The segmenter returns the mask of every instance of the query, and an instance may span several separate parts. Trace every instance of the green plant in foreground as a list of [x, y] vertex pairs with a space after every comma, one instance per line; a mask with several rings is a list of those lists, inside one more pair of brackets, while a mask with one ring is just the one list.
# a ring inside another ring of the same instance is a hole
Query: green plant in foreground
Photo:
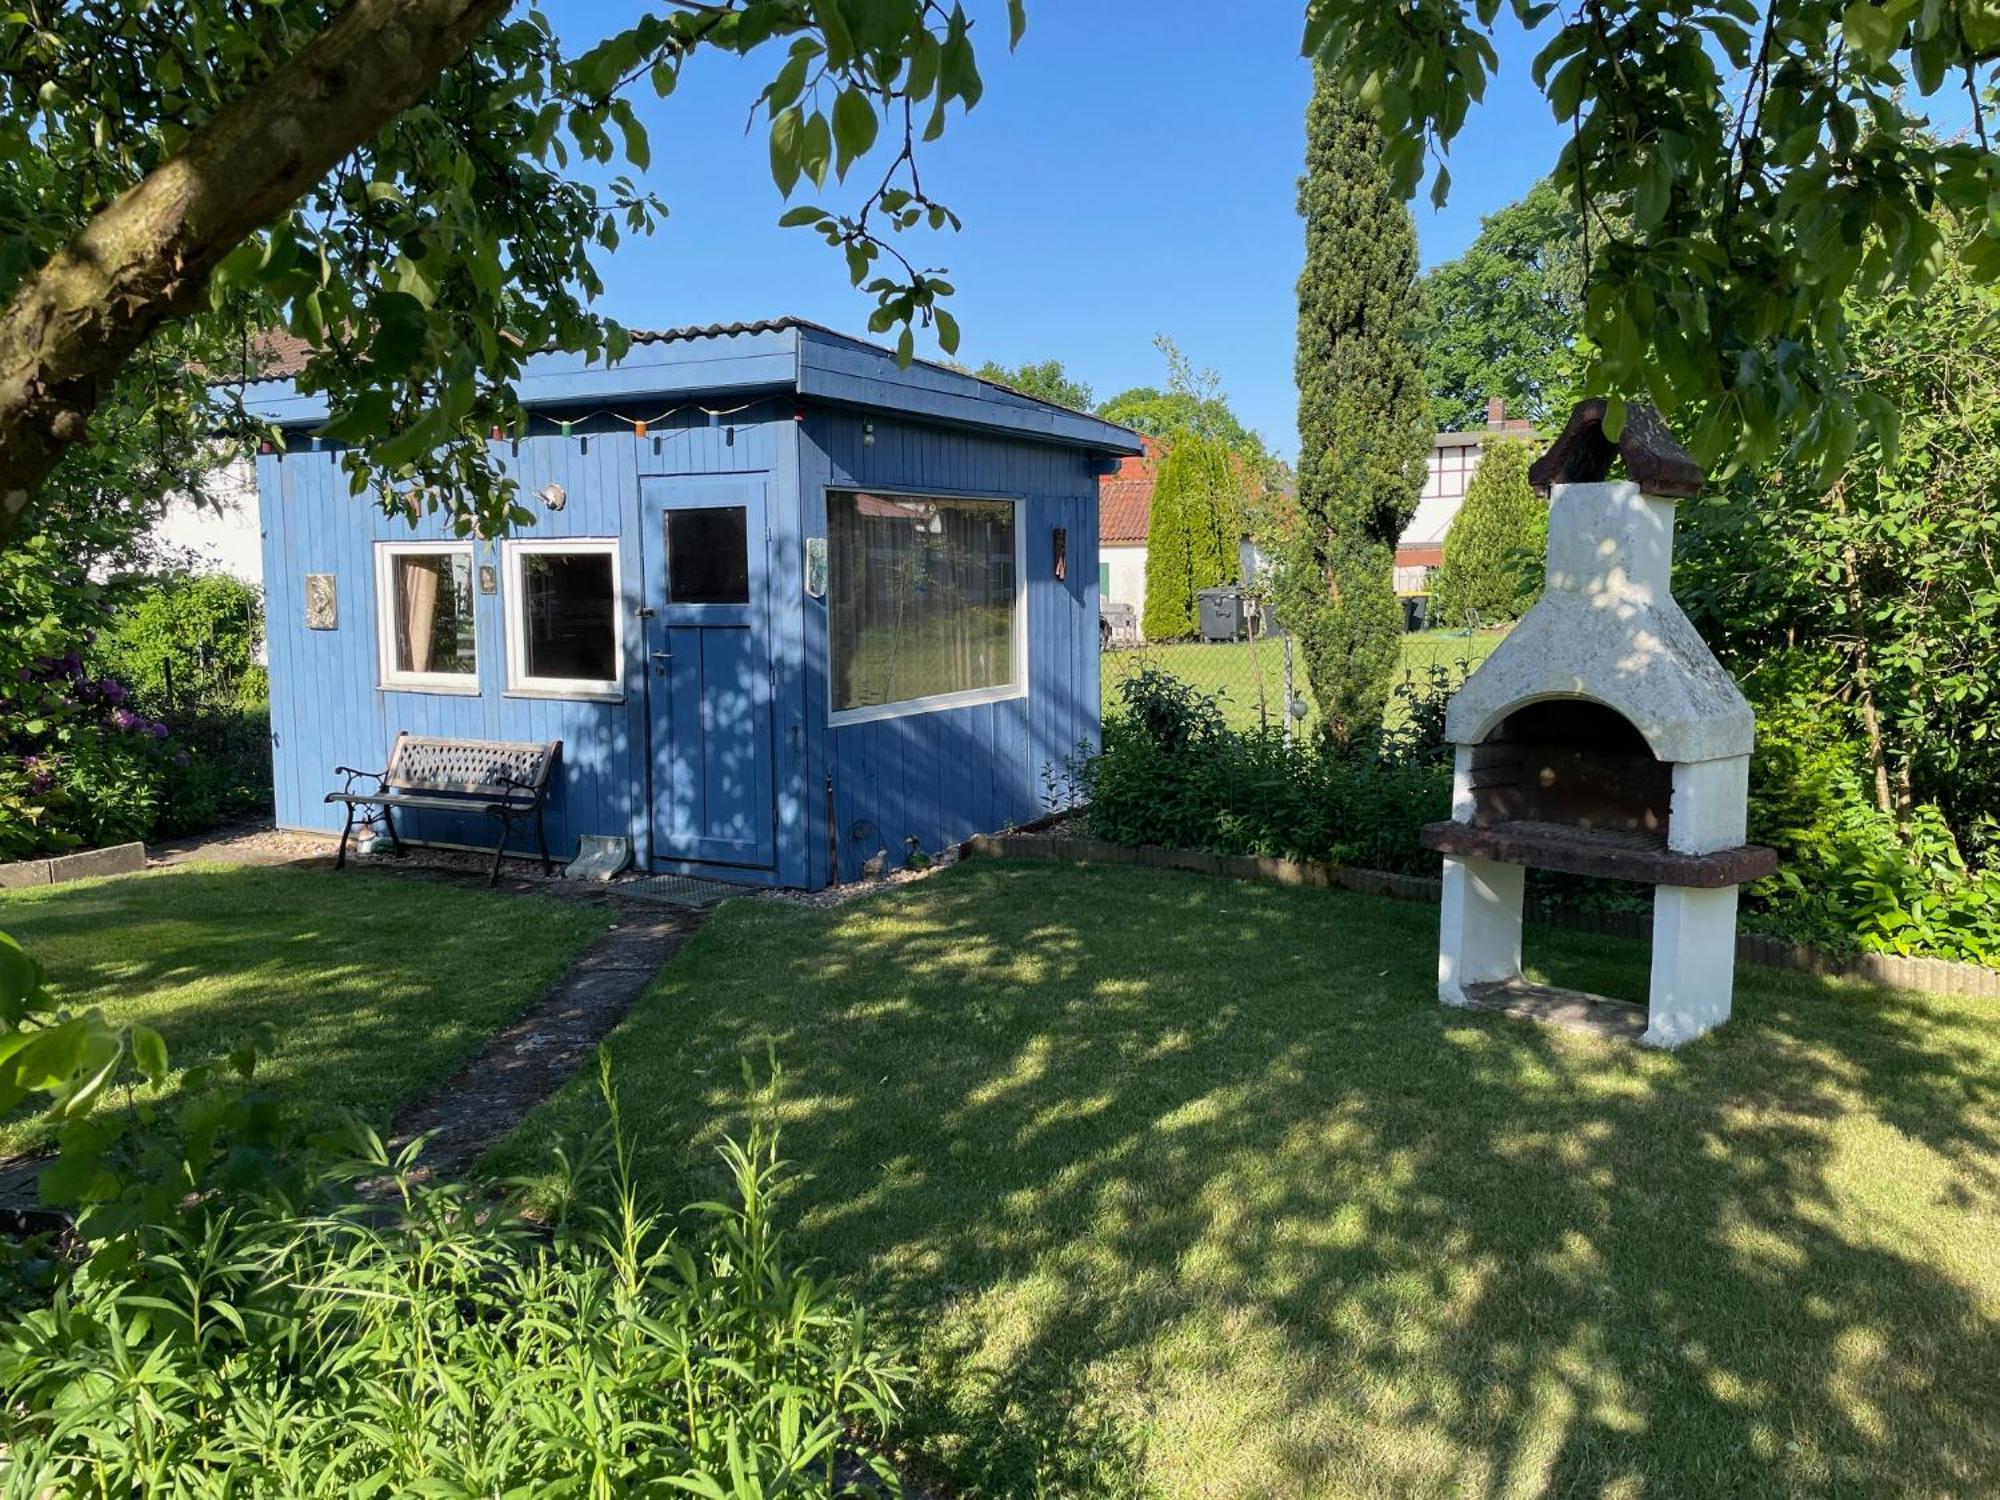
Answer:
[[894, 1472], [867, 1440], [894, 1417], [910, 1372], [876, 1346], [861, 1311], [789, 1260], [775, 1214], [792, 1182], [773, 1127], [721, 1145], [730, 1193], [668, 1218], [639, 1189], [607, 1061], [602, 1062], [605, 1122], [575, 1150], [558, 1150], [554, 1219], [539, 1225], [460, 1186], [426, 1181], [417, 1143], [391, 1156], [375, 1132], [352, 1126], [338, 1142], [295, 1143], [247, 1081], [214, 1084], [167, 1120], [138, 1107], [88, 1116], [91, 1099], [166, 1070], [158, 1038], [50, 1013], [35, 962], [9, 940], [0, 949], [7, 1088], [49, 1096], [68, 1118], [55, 1181], [83, 1203], [74, 1256], [54, 1257], [41, 1245], [13, 1257], [5, 1293], [15, 1312], [0, 1335], [0, 1490], [11, 1496], [170, 1494], [691, 1495], [738, 1498], [896, 1491]]

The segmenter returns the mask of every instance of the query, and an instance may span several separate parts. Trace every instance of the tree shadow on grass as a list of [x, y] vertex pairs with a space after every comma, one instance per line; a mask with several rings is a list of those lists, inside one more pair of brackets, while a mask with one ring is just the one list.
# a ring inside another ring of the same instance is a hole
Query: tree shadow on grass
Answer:
[[[102, 1007], [115, 1022], [142, 1021], [161, 1030], [176, 1068], [220, 1058], [248, 1042], [260, 1045], [259, 1075], [314, 1116], [346, 1108], [382, 1124], [400, 1101], [442, 1081], [495, 1029], [530, 1004], [603, 921], [556, 903], [454, 890], [367, 874], [194, 866], [160, 874], [66, 886], [0, 901], [0, 924], [42, 961], [61, 1003], [73, 1008]], [[21, 1150], [46, 1135], [32, 1121], [0, 1121], [0, 1154]]]
[[[1138, 872], [981, 866], [837, 914], [743, 911], [714, 922], [617, 1040], [622, 1069], [657, 1111], [650, 1164], [698, 1180], [709, 1144], [743, 1122], [737, 1060], [774, 1047], [784, 1066], [785, 1153], [813, 1175], [796, 1204], [804, 1246], [857, 1278], [864, 1296], [921, 1353], [927, 1380], [910, 1426], [922, 1448], [978, 1493], [1685, 1495], [1979, 1493], [2000, 1473], [2000, 1251], [1992, 1244], [2000, 1138], [2000, 1047], [1974, 1005], [1745, 970], [1732, 1027], [1675, 1057], [1435, 1005], [1435, 913], [1361, 898]], [[1644, 946], [1558, 934], [1544, 939], [1554, 978], [1642, 992]]]

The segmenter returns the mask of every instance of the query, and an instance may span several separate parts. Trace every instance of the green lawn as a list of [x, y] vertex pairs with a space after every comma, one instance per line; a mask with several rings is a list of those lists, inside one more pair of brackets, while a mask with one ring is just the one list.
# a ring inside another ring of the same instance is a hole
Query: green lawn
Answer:
[[[43, 963], [63, 1002], [77, 1009], [99, 1006], [116, 1022], [144, 1021], [163, 1033], [176, 1068], [220, 1056], [253, 1039], [264, 1049], [258, 1072], [303, 1109], [318, 1114], [344, 1105], [380, 1122], [400, 1103], [443, 1081], [495, 1030], [527, 1007], [609, 920], [602, 911], [549, 900], [459, 889], [359, 871], [187, 867], [154, 874], [0, 894], [0, 923]], [[0, 1121], [0, 1154], [14, 1154], [44, 1138], [37, 1120]]]
[[[648, 1176], [668, 1198], [716, 1192], [715, 1143], [745, 1121], [741, 1060], [780, 1059], [785, 1154], [811, 1175], [789, 1207], [801, 1247], [848, 1277], [920, 1360], [927, 1382], [909, 1423], [918, 1451], [964, 1495], [1359, 1496], [1991, 1495], [2000, 1472], [2000, 1017], [1991, 1006], [1745, 969], [1731, 1027], [1674, 1056], [1435, 1004], [1435, 910], [1353, 896], [1158, 873], [977, 862], [910, 889], [831, 911], [742, 902], [720, 910], [613, 1038], [623, 1100]], [[1544, 978], [1643, 995], [1644, 945], [1533, 931], [1530, 951]], [[524, 1126], [507, 1164], [531, 1164], [546, 1129], [594, 1115], [586, 1079]]]
[[[1102, 654], [1102, 704], [1107, 715], [1119, 707], [1118, 685], [1143, 666], [1154, 665], [1209, 693], [1220, 695], [1227, 719], [1237, 728], [1253, 728], [1265, 714], [1273, 724], [1279, 722], [1284, 700], [1283, 639], [1272, 636], [1255, 641], [1211, 644], [1170, 643]], [[1422, 674], [1435, 663], [1460, 672], [1484, 659], [1505, 633], [1495, 630], [1472, 633], [1437, 630], [1406, 635], [1403, 639], [1402, 672]], [[1308, 725], [1316, 715], [1303, 660], [1294, 655], [1294, 686], [1308, 702]]]

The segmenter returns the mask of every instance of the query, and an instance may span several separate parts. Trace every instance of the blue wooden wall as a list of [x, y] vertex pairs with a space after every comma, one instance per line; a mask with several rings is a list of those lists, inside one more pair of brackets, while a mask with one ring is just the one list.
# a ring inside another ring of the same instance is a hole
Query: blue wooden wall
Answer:
[[[480, 693], [452, 695], [379, 689], [374, 543], [449, 536], [434, 517], [412, 526], [349, 492], [335, 452], [297, 436], [292, 451], [259, 459], [269, 631], [276, 816], [281, 827], [338, 830], [339, 810], [323, 805], [337, 763], [380, 769], [396, 731], [503, 740], [564, 740], [561, 777], [548, 805], [551, 851], [566, 858], [582, 834], [631, 836], [639, 861], [749, 881], [818, 888], [834, 862], [846, 879], [879, 847], [899, 864], [907, 835], [931, 849], [1039, 814], [1042, 772], [1098, 733], [1096, 481], [1084, 450], [809, 403], [785, 395], [715, 421], [694, 409], [650, 426], [645, 439], [609, 417], [578, 423], [567, 438], [538, 420], [532, 437], [494, 445], [495, 461], [518, 476], [525, 496], [559, 482], [568, 498], [518, 535], [620, 538], [625, 697], [617, 703], [509, 696], [501, 595], [475, 596]], [[652, 862], [644, 634], [635, 618], [642, 590], [639, 478], [651, 475], [764, 475], [769, 519], [778, 860], [773, 872], [734, 871]], [[1030, 681], [1027, 698], [836, 727], [829, 726], [825, 605], [803, 594], [803, 538], [825, 535], [825, 491], [830, 484], [1025, 498]], [[304, 628], [304, 575], [329, 572], [338, 579], [338, 628], [320, 633]], [[478, 844], [491, 836], [481, 820], [426, 815], [401, 821], [413, 837]], [[1067, 581], [1054, 578], [1052, 530], [1067, 528]], [[646, 417], [668, 402], [631, 397], [617, 411]], [[480, 543], [474, 563], [502, 567], [498, 545]]]
[[[886, 847], [892, 866], [902, 863], [906, 835], [930, 850], [1040, 815], [1044, 767], [1057, 767], [1080, 741], [1097, 741], [1100, 715], [1097, 580], [1097, 485], [1086, 452], [815, 405], [802, 425], [800, 467], [806, 533], [824, 536], [827, 488], [875, 486], [950, 495], [1023, 497], [1030, 677], [1027, 697], [834, 727], [829, 725], [825, 601], [805, 600], [803, 652], [809, 711], [805, 718], [817, 784], [804, 790], [812, 884], [823, 884], [836, 850], [842, 879], [853, 879], [868, 856]], [[1066, 580], [1054, 577], [1053, 530], [1067, 529]], [[824, 781], [830, 773], [834, 783], [831, 845]], [[864, 441], [864, 424], [872, 424], [874, 442]]]
[[[270, 656], [276, 816], [281, 827], [339, 829], [339, 810], [322, 804], [336, 764], [381, 769], [396, 731], [491, 739], [564, 742], [560, 781], [551, 794], [548, 825], [552, 850], [565, 856], [583, 834], [630, 834], [641, 861], [648, 857], [644, 636], [634, 616], [642, 582], [637, 500], [640, 473], [788, 473], [795, 448], [791, 399], [768, 400], [717, 425], [695, 410], [651, 427], [643, 440], [608, 418], [578, 424], [567, 439], [538, 421], [533, 437], [493, 445], [495, 463], [517, 475], [528, 497], [554, 481], [566, 490], [566, 507], [540, 516], [520, 537], [619, 537], [626, 697], [613, 703], [508, 696], [501, 594], [475, 596], [480, 694], [468, 696], [380, 689], [378, 665], [374, 544], [380, 541], [446, 539], [451, 533], [433, 516], [415, 525], [385, 515], [368, 498], [352, 496], [334, 453], [298, 437], [291, 452], [258, 461]], [[304, 627], [303, 579], [307, 573], [332, 573], [338, 582], [338, 629], [314, 632]], [[483, 819], [414, 814], [401, 823], [415, 836], [449, 842], [491, 841]], [[475, 544], [475, 563], [501, 567], [497, 544]], [[634, 416], [660, 410], [630, 402]]]

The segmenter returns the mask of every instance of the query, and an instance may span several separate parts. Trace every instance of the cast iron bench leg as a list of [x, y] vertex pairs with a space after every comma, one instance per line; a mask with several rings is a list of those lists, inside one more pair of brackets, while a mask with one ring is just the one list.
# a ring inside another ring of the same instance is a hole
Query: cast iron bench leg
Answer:
[[402, 844], [394, 822], [393, 809], [387, 805], [383, 805], [380, 810], [391, 839], [394, 857], [401, 860], [405, 855], [405, 848]]
[[499, 830], [493, 862], [489, 875], [488, 884], [489, 888], [495, 886], [505, 852], [505, 846], [509, 825], [509, 815], [503, 812], [492, 812], [499, 825]]
[[354, 821], [355, 804], [350, 801], [345, 804], [345, 814], [344, 825], [337, 852], [336, 871], [344, 869], [349, 839]]
[[551, 875], [555, 872], [548, 850], [545, 834], [542, 805], [538, 799], [536, 806], [536, 830], [543, 868], [545, 875]]

